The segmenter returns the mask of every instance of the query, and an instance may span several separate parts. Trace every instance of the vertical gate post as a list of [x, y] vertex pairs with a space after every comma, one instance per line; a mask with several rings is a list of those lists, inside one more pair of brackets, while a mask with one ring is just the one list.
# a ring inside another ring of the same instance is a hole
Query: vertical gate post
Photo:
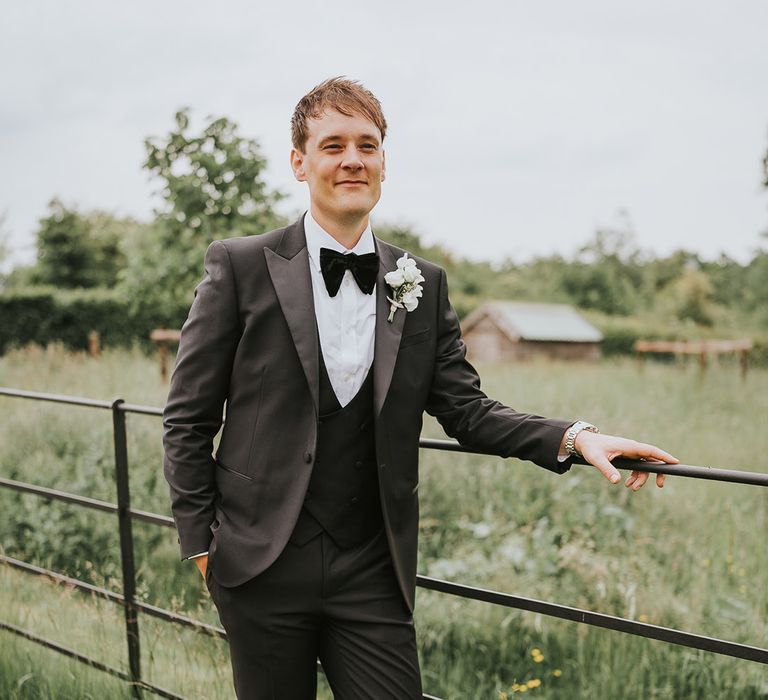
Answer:
[[135, 567], [131, 517], [129, 512], [130, 506], [130, 497], [125, 413], [120, 406], [125, 402], [120, 397], [112, 402], [113, 429], [116, 475], [118, 513], [125, 619], [129, 666], [129, 671], [133, 684], [133, 693], [136, 698], [141, 698], [140, 644], [137, 611], [135, 605]]

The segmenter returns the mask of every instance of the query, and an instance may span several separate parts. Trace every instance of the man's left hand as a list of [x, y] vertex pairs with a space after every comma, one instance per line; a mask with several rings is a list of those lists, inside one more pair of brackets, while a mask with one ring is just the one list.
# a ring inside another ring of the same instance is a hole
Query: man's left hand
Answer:
[[[611, 464], [611, 460], [618, 456], [649, 461], [675, 464], [679, 462], [677, 458], [655, 446], [620, 437], [600, 434], [582, 430], [575, 439], [575, 448], [588, 462], [594, 466], [612, 483], [618, 483], [621, 478], [618, 470]], [[625, 486], [636, 491], [643, 487], [649, 476], [649, 472], [634, 470], [624, 483]], [[665, 475], [659, 472], [656, 476], [656, 483], [657, 487], [663, 487]]]

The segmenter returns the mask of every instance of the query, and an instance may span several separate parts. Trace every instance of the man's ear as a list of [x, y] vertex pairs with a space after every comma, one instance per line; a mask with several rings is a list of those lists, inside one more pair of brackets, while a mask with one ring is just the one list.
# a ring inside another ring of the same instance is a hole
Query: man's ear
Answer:
[[386, 152], [382, 151], [382, 159], [381, 178], [382, 183], [385, 179], [385, 153]]
[[301, 182], [306, 181], [306, 176], [303, 165], [304, 159], [304, 154], [296, 148], [292, 148], [290, 154], [290, 163], [296, 179]]

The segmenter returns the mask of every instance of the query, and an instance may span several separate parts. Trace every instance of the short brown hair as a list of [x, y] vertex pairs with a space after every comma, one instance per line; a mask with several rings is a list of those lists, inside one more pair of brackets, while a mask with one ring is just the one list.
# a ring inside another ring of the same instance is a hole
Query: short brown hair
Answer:
[[387, 126], [379, 100], [359, 82], [339, 76], [324, 81], [315, 87], [299, 101], [294, 110], [291, 120], [291, 135], [293, 147], [304, 153], [309, 132], [308, 121], [313, 118], [319, 118], [328, 109], [333, 109], [347, 116], [362, 115], [374, 123], [379, 130], [383, 141]]

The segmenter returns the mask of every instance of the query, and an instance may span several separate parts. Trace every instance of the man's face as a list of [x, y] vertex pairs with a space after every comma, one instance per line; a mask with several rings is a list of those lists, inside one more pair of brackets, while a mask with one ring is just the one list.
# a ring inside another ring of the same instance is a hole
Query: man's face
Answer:
[[381, 183], [384, 179], [385, 161], [380, 132], [373, 122], [360, 115], [346, 116], [334, 110], [328, 110], [320, 118], [309, 120], [309, 132], [304, 153], [293, 148], [291, 152], [291, 164], [298, 181], [308, 182], [313, 214], [317, 218], [333, 222], [353, 222], [367, 215], [378, 202], [381, 192]]

